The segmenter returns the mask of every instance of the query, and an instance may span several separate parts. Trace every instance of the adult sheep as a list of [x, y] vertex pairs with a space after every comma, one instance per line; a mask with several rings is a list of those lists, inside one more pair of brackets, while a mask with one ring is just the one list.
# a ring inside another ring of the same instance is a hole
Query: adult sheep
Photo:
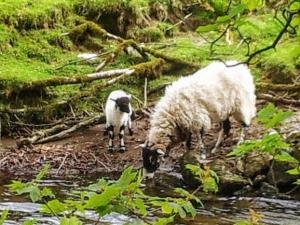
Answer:
[[215, 153], [223, 138], [224, 134], [228, 134], [230, 127], [229, 116], [233, 116], [238, 121], [242, 124], [241, 134], [239, 139], [239, 143], [243, 141], [244, 137], [244, 131], [250, 124], [252, 119], [256, 113], [255, 100], [256, 102], [255, 89], [252, 76], [246, 65], [239, 64], [235, 61], [229, 61], [225, 64], [221, 62], [213, 62], [206, 67], [189, 76], [181, 78], [165, 89], [165, 94], [161, 99], [156, 106], [150, 121], [150, 128], [147, 141], [142, 146], [142, 152], [144, 172], [144, 177], [152, 177], [159, 166], [160, 157], [169, 152], [176, 142], [186, 141], [187, 147], [191, 148], [191, 141], [193, 136], [197, 136], [200, 141], [201, 158], [206, 159], [206, 152], [202, 140], [204, 131], [210, 129], [213, 122], [221, 123], [221, 128], [217, 142], [211, 153]]
[[120, 146], [120, 151], [123, 152], [126, 150], [124, 139], [125, 127], [128, 127], [129, 133], [131, 135], [133, 134], [132, 127], [132, 120], [134, 116], [130, 102], [131, 96], [121, 90], [118, 90], [111, 92], [107, 99], [105, 107], [106, 125], [106, 131], [109, 135], [109, 140], [108, 149], [109, 153], [114, 151], [113, 141], [114, 137], [114, 131], [116, 128], [119, 132]]

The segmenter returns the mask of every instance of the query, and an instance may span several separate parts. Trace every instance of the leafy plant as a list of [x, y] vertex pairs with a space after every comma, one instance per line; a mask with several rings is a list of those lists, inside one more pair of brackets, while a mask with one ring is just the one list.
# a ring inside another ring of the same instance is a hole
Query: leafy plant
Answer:
[[188, 169], [195, 175], [196, 175], [200, 182], [201, 182], [201, 186], [204, 192], [218, 192], [218, 187], [219, 179], [216, 173], [207, 166], [204, 166], [204, 169], [203, 169], [198, 166], [190, 164], [187, 164], [186, 167]]
[[0, 225], [3, 225], [5, 220], [6, 220], [6, 219], [8, 215], [8, 210], [4, 210], [1, 214], [0, 221]]
[[[45, 187], [41, 189], [39, 182], [45, 175], [49, 168], [47, 164], [33, 181], [25, 183], [18, 181], [13, 181], [9, 186], [10, 190], [18, 194], [29, 194], [30, 198], [33, 202], [40, 201], [44, 202], [41, 208], [41, 212], [54, 215], [59, 218], [61, 225], [71, 224], [78, 225], [83, 223], [73, 214], [77, 211], [83, 213], [87, 210], [95, 210], [100, 217], [112, 212], [116, 212], [130, 215], [134, 215], [143, 221], [148, 224], [167, 224], [173, 221], [176, 215], [184, 218], [189, 215], [193, 217], [196, 215], [196, 210], [191, 202], [192, 200], [201, 204], [201, 200], [183, 189], [176, 189], [175, 192], [179, 193], [180, 197], [175, 198], [171, 197], [154, 197], [144, 194], [140, 187], [142, 180], [141, 172], [133, 170], [132, 166], [125, 169], [119, 179], [113, 182], [101, 179], [95, 183], [90, 185], [81, 191], [74, 191], [77, 199], [67, 199], [62, 201], [56, 198], [51, 190]], [[161, 213], [155, 222], [146, 219], [149, 214], [149, 208], [157, 208]], [[46, 201], [50, 196], [53, 200]], [[206, 176], [204, 172], [204, 177]]]
[[[242, 156], [250, 152], [255, 150], [260, 151], [271, 154], [274, 158], [274, 160], [291, 163], [297, 167], [286, 172], [292, 175], [299, 175], [300, 173], [299, 167], [300, 161], [295, 158], [289, 154], [290, 146], [283, 138], [274, 128], [276, 128], [286, 119], [290, 117], [293, 113], [290, 111], [286, 111], [278, 110], [271, 102], [267, 105], [258, 112], [257, 120], [263, 124], [267, 128], [272, 129], [270, 133], [265, 134], [261, 139], [253, 140], [249, 140], [239, 145], [235, 146], [233, 150], [227, 156]], [[297, 180], [295, 183], [296, 184], [300, 183]]]

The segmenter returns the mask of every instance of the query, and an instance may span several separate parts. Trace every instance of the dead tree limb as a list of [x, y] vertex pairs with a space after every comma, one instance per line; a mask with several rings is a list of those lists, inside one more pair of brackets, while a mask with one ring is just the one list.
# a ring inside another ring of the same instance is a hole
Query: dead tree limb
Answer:
[[75, 131], [88, 126], [92, 125], [96, 123], [100, 123], [100, 122], [105, 120], [105, 116], [101, 115], [97, 115], [89, 119], [82, 121], [66, 130], [64, 130], [58, 133], [38, 140], [34, 143], [32, 144], [39, 144], [48, 142], [58, 140], [67, 136]]
[[282, 97], [276, 96], [277, 97], [267, 94], [258, 94], [257, 97], [259, 99], [268, 100], [266, 101], [277, 103], [283, 104], [287, 105], [300, 106], [300, 101], [298, 100], [291, 99], [287, 99]]
[[300, 83], [290, 84], [275, 84], [267, 83], [259, 82], [261, 83], [257, 83], [256, 86], [259, 90], [265, 90], [282, 91], [299, 91], [300, 89]]

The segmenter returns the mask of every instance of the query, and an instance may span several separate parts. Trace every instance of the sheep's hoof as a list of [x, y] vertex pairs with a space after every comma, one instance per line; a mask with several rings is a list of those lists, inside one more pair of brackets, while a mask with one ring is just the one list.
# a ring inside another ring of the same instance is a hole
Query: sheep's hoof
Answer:
[[115, 152], [114, 151], [114, 147], [113, 146], [109, 146], [108, 148], [108, 152], [111, 153]]
[[132, 136], [134, 134], [132, 129], [127, 130], [129, 131], [129, 135]]
[[206, 154], [201, 154], [200, 157], [203, 161], [204, 160], [206, 159]]
[[126, 147], [124, 146], [120, 146], [119, 150], [122, 154], [123, 153], [126, 151]]

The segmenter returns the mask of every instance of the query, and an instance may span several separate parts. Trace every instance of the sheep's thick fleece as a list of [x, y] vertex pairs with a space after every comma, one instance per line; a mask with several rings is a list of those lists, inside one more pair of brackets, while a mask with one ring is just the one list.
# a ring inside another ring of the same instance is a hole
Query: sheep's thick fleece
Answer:
[[189, 76], [181, 78], [165, 89], [165, 94], [161, 99], [156, 106], [150, 122], [151, 126], [148, 139], [151, 144], [163, 143], [168, 136], [178, 136], [178, 129], [194, 133], [198, 133], [202, 128], [205, 130], [210, 129], [212, 122], [220, 122], [225, 120], [232, 115], [238, 121], [242, 122], [249, 127], [252, 118], [256, 115], [256, 110], [255, 103], [256, 99], [253, 78], [247, 66], [241, 64], [236, 66], [228, 67], [225, 65], [233, 65], [238, 63], [235, 61], [230, 61], [225, 64], [221, 62], [213, 62], [206, 67]]

